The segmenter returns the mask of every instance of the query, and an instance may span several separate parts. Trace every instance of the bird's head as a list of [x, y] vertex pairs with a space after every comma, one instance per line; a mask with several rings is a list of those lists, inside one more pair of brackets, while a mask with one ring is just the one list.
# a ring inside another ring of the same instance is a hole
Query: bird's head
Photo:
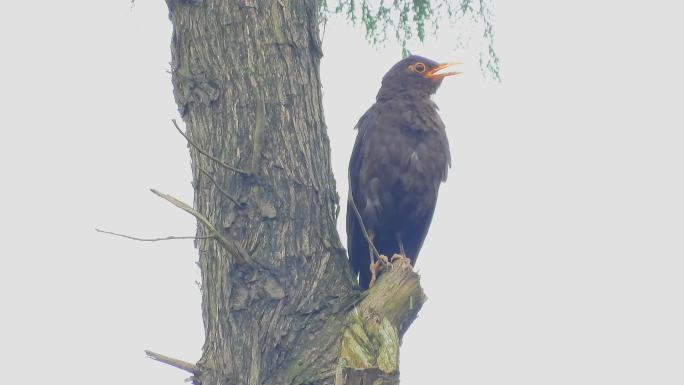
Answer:
[[377, 96], [378, 100], [385, 98], [391, 98], [402, 95], [413, 96], [426, 96], [428, 97], [436, 92], [445, 77], [458, 74], [461, 72], [444, 72], [445, 69], [459, 63], [455, 62], [449, 63], [438, 63], [432, 60], [416, 55], [412, 55], [395, 64], [383, 77], [381, 88]]

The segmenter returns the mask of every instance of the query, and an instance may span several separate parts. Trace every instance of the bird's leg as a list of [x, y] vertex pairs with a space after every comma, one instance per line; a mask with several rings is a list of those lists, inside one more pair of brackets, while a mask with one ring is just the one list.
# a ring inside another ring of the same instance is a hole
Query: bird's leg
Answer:
[[391, 259], [391, 263], [393, 263], [398, 260], [404, 258], [404, 259], [408, 259], [407, 255], [406, 255], [405, 251], [401, 237], [399, 233], [396, 233], [396, 239], [398, 243], [400, 251], [400, 254], [394, 254]]
[[368, 236], [369, 240], [368, 246], [369, 250], [369, 254], [370, 264], [369, 269], [371, 273], [371, 279], [369, 284], [369, 288], [371, 288], [374, 284], [377, 278], [376, 274], [379, 270], [376, 266], [376, 264], [373, 246], [371, 242], [372, 242], [374, 235], [374, 234], [369, 232]]
[[[369, 289], [373, 286], [377, 278], [377, 275], [384, 267], [389, 266], [389, 261], [387, 257], [381, 254], [380, 253], [376, 261], [375, 255], [376, 251], [373, 245], [369, 242], [369, 252], [370, 264], [371, 280], [369, 284]], [[372, 241], [375, 234], [369, 233], [369, 238], [372, 243]]]
[[406, 257], [406, 255], [401, 237], [399, 233], [396, 233], [396, 239], [398, 243], [400, 251], [400, 254], [405, 257]]
[[[384, 266], [389, 264], [389, 261], [387, 257], [381, 254], [377, 261], [376, 260], [373, 264], [372, 262], [370, 267], [371, 275], [371, 279], [369, 283], [369, 288], [372, 288], [377, 278], [377, 274], [384, 269]], [[373, 256], [373, 254], [371, 254], [371, 259]]]
[[373, 250], [371, 245], [369, 242], [369, 252], [370, 264], [369, 269], [371, 273], [371, 279], [369, 284], [369, 288], [373, 286], [375, 282], [376, 278], [375, 260]]

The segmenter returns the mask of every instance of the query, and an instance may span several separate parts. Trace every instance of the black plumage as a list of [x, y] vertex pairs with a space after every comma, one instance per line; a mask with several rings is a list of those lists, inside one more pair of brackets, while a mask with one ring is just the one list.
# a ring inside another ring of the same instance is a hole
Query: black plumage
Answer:
[[[441, 84], [444, 77], [455, 74], [439, 72], [454, 63], [440, 64], [426, 58], [414, 55], [400, 61], [391, 68], [384, 77], [375, 103], [359, 120], [356, 127], [358, 131], [349, 166], [350, 192], [367, 231], [379, 253], [389, 257], [401, 253], [401, 243], [407, 258], [415, 264], [432, 219], [441, 182], [445, 181], [450, 164], [450, 152], [444, 125], [438, 114], [438, 108], [431, 98]], [[370, 267], [373, 258], [350, 199], [347, 212], [347, 245], [352, 272], [359, 277], [359, 283], [362, 288], [368, 288], [372, 275]]]

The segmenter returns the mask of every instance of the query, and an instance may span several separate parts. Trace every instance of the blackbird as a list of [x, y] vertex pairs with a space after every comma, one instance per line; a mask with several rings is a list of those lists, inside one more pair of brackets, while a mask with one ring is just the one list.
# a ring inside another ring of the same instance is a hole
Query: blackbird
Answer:
[[408, 258], [414, 266], [433, 216], [440, 184], [446, 180], [451, 161], [449, 146], [444, 124], [438, 114], [438, 108], [431, 98], [441, 84], [443, 79], [459, 72], [442, 72], [446, 68], [458, 63], [441, 64], [420, 56], [414, 55], [397, 62], [384, 76], [375, 102], [362, 116], [355, 127], [358, 131], [349, 165], [349, 179], [350, 189], [346, 222], [347, 228], [347, 246], [352, 272], [358, 277], [360, 287], [366, 289], [374, 283], [382, 264], [387, 262], [387, 256]]

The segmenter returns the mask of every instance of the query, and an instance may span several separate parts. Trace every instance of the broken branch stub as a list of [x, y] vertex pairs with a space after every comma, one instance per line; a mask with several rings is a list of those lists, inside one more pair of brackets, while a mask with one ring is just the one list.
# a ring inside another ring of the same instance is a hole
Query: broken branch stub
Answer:
[[409, 261], [404, 257], [389, 265], [390, 269], [381, 276], [373, 288], [368, 291], [366, 297], [348, 314], [348, 325], [343, 333], [340, 347], [336, 385], [346, 385], [363, 384], [365, 380], [382, 378], [385, 384], [399, 384], [399, 348], [402, 336], [417, 315], [427, 298], [421, 288], [419, 275], [413, 271]]

